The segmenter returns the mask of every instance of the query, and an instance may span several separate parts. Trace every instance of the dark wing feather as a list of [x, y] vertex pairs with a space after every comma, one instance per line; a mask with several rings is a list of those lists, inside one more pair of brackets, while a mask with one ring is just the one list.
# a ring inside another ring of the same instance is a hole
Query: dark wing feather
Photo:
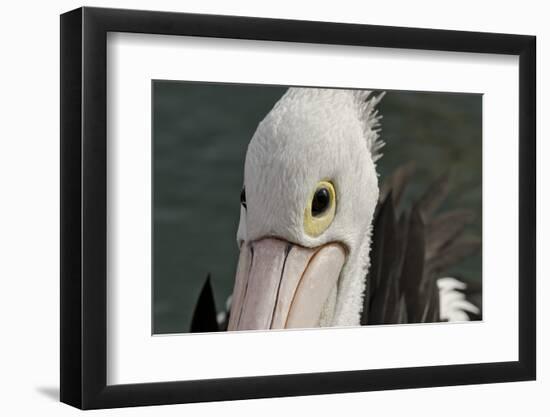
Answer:
[[367, 284], [361, 320], [361, 324], [379, 324], [433, 322], [440, 321], [438, 278], [456, 263], [479, 250], [481, 240], [464, 237], [465, 227], [474, 220], [474, 213], [466, 210], [457, 210], [436, 214], [449, 191], [449, 179], [447, 174], [437, 179], [411, 208], [402, 212], [398, 221], [396, 211], [408, 182], [414, 171], [414, 164], [408, 164], [398, 169], [381, 187], [380, 200], [374, 216], [372, 236], [371, 263], [366, 280]]
[[428, 189], [416, 204], [420, 213], [425, 221], [432, 216], [434, 212], [438, 209], [448, 194], [449, 190], [449, 177], [447, 173], [436, 180]]
[[395, 318], [395, 310], [398, 309], [399, 297], [398, 291], [399, 287], [398, 283], [399, 275], [397, 269], [398, 267], [393, 260], [385, 255], [387, 253], [396, 253], [398, 250], [398, 239], [395, 228], [395, 218], [392, 200], [390, 191], [390, 197], [380, 205], [374, 220], [374, 229], [381, 231], [374, 236], [371, 253], [371, 260], [370, 273], [371, 279], [367, 282], [370, 287], [367, 291], [367, 294], [377, 294], [377, 297], [370, 300], [365, 296], [363, 311], [371, 311], [370, 319], [371, 323], [391, 323]]
[[467, 257], [472, 255], [479, 251], [481, 244], [481, 240], [474, 237], [461, 236], [450, 242], [439, 250], [436, 256], [429, 261], [430, 269], [439, 273]]
[[466, 226], [474, 221], [475, 215], [472, 211], [459, 209], [453, 211], [447, 212], [436, 217], [429, 223], [426, 229], [427, 238], [426, 255], [427, 259], [433, 259], [443, 247], [456, 239], [464, 230]]
[[424, 225], [418, 209], [413, 209], [409, 221], [406, 248], [401, 275], [400, 283], [405, 297], [409, 322], [413, 323], [422, 322], [424, 307], [427, 302], [426, 298], [428, 294], [425, 289], [426, 285], [424, 277], [425, 248], [424, 235]]
[[217, 316], [215, 302], [210, 280], [210, 275], [208, 275], [200, 293], [193, 315], [190, 330], [192, 333], [211, 332], [216, 332], [220, 330], [217, 321]]
[[391, 176], [380, 188], [380, 201], [385, 201], [388, 194], [392, 194], [394, 206], [396, 208], [398, 207], [404, 191], [409, 180], [415, 172], [416, 167], [414, 162], [411, 162], [396, 169], [396, 170]]

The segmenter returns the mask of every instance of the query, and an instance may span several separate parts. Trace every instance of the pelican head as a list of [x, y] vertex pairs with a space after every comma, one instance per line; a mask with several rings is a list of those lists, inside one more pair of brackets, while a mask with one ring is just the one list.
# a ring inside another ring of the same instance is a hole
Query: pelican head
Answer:
[[245, 164], [240, 217], [237, 239], [240, 250], [228, 330], [249, 330], [359, 325], [369, 257], [372, 219], [378, 199], [378, 181], [375, 164], [382, 144], [378, 139], [378, 116], [375, 107], [382, 95], [374, 96], [368, 91], [325, 89], [290, 88], [259, 125], [248, 147]]

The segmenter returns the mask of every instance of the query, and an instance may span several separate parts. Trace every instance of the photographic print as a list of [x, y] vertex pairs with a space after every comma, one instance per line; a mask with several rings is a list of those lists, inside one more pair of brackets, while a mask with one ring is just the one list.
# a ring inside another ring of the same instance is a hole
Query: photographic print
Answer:
[[285, 329], [482, 320], [482, 98], [481, 94], [298, 87], [154, 80], [152, 84], [153, 212], [153, 334]]

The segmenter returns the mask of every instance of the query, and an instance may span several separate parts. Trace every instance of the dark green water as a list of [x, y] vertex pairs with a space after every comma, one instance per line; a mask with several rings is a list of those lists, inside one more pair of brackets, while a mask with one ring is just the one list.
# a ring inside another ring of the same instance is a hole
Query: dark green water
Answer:
[[[188, 332], [194, 306], [207, 274], [211, 274], [217, 304], [220, 308], [231, 293], [238, 254], [235, 238], [239, 217], [239, 200], [246, 149], [257, 125], [287, 89], [282, 87], [191, 83], [168, 81], [153, 81], [153, 147], [154, 151], [153, 232], [153, 304], [154, 334]], [[382, 121], [382, 136], [386, 143], [383, 157], [378, 164], [381, 181], [400, 165], [410, 161], [416, 161], [417, 171], [405, 198], [409, 200], [419, 197], [432, 180], [446, 172], [450, 172], [452, 189], [444, 207], [469, 208], [478, 213], [478, 220], [469, 228], [468, 233], [481, 237], [482, 171], [482, 99], [481, 95], [389, 91], [379, 106], [384, 117]], [[463, 261], [450, 274], [462, 278], [473, 286], [481, 283], [481, 255]]]

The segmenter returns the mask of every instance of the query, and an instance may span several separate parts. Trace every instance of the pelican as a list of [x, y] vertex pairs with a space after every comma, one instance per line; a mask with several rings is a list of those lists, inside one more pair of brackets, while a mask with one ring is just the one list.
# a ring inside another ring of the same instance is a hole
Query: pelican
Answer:
[[[379, 185], [377, 166], [384, 144], [380, 137], [380, 116], [376, 106], [384, 95], [362, 90], [290, 88], [258, 125], [248, 147], [245, 162], [237, 242], [240, 252], [227, 325], [228, 331], [298, 328], [357, 326], [362, 324], [397, 323], [448, 320], [468, 320], [468, 313], [479, 313], [478, 308], [464, 298], [464, 283], [452, 277], [434, 277], [449, 265], [449, 246], [452, 254], [462, 227], [471, 219], [469, 213], [455, 212], [443, 219], [432, 215], [445, 189], [445, 180], [439, 181], [427, 196], [416, 205], [408, 217], [398, 220], [395, 212], [406, 181], [413, 171], [409, 165], [402, 168], [383, 186]], [[451, 263], [466, 255], [476, 244], [472, 244], [450, 259]], [[434, 234], [432, 224], [438, 225]]]

